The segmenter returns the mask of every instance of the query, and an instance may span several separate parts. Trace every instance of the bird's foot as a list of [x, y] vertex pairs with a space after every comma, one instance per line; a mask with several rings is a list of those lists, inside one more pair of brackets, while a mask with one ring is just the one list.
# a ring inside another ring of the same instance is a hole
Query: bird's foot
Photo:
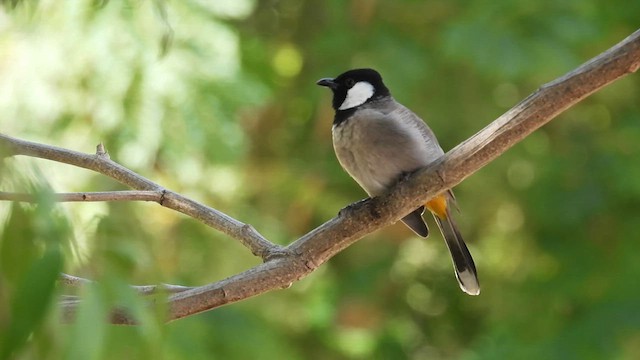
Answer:
[[416, 169], [418, 170], [404, 172], [400, 175], [397, 182], [400, 183], [407, 181], [413, 174], [420, 170], [421, 169]]

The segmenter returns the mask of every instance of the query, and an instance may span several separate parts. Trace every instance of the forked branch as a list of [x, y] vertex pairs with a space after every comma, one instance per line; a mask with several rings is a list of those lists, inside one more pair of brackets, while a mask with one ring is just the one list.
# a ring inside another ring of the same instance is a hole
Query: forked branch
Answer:
[[[628, 74], [636, 71], [640, 66], [640, 31], [636, 31], [618, 44], [567, 74], [543, 86], [476, 134], [447, 153], [435, 164], [418, 172], [385, 194], [354, 206], [285, 247], [280, 247], [266, 240], [252, 228], [218, 211], [163, 188], [108, 159], [105, 154], [89, 155], [55, 147], [38, 144], [0, 135], [0, 145], [9, 150], [9, 154], [39, 157], [90, 169], [111, 177], [134, 189], [162, 193], [161, 205], [186, 214], [241, 241], [255, 254], [265, 259], [264, 263], [221, 281], [190, 289], [177, 288], [178, 292], [170, 296], [168, 320], [174, 320], [248, 298], [275, 289], [284, 288], [304, 277], [339, 252], [367, 234], [393, 223], [437, 194], [456, 185], [562, 112], [603, 87]], [[61, 302], [65, 319], [72, 319], [81, 300], [72, 299]], [[136, 320], [124, 310], [114, 310], [111, 323], [133, 324]]]

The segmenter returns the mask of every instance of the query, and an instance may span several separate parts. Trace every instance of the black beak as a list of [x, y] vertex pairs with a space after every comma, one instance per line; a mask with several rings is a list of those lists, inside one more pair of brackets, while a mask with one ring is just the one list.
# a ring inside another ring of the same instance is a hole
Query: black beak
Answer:
[[318, 85], [328, 87], [332, 89], [336, 89], [338, 86], [338, 84], [331, 78], [322, 78], [315, 83]]

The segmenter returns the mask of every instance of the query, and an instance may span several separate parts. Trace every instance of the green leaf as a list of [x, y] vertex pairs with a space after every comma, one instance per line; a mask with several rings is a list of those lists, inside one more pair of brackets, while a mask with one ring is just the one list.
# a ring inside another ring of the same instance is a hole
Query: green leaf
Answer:
[[64, 358], [71, 360], [87, 360], [100, 358], [101, 351], [104, 345], [108, 325], [105, 320], [108, 316], [108, 304], [106, 304], [100, 285], [93, 284], [88, 286], [84, 294], [82, 302], [77, 312], [67, 349]]
[[35, 261], [25, 275], [23, 280], [19, 283], [11, 300], [11, 313], [7, 332], [4, 336], [0, 349], [0, 359], [7, 359], [17, 352], [26, 342], [32, 332], [41, 324], [53, 298], [56, 282], [62, 269], [63, 261], [61, 253], [58, 247], [50, 247], [43, 256]]
[[15, 202], [12, 207], [11, 216], [6, 225], [0, 243], [0, 276], [4, 277], [12, 289], [18, 283], [28, 269], [33, 260], [37, 255], [38, 251], [35, 240], [34, 222], [31, 213]]

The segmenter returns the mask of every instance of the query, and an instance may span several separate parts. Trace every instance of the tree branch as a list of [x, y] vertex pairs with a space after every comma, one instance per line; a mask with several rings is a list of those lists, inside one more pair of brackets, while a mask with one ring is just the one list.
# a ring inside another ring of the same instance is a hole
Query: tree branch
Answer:
[[[164, 193], [161, 191], [111, 191], [107, 192], [95, 192], [73, 193], [53, 193], [53, 200], [57, 202], [87, 202], [110, 201], [151, 201], [161, 203]], [[38, 202], [38, 198], [32, 194], [24, 193], [13, 193], [0, 191], [0, 200], [35, 203]]]
[[87, 279], [67, 274], [63, 273], [62, 273], [59, 279], [59, 282], [64, 285], [72, 287], [81, 287], [92, 283], [92, 281]]
[[31, 142], [0, 134], [0, 150], [4, 149], [8, 155], [22, 155], [51, 160], [91, 170], [110, 177], [123, 184], [137, 190], [156, 192], [162, 194], [159, 204], [165, 207], [175, 210], [198, 220], [238, 240], [255, 255], [266, 259], [282, 251], [282, 247], [268, 241], [250, 225], [241, 222], [219, 211], [164, 188], [152, 181], [138, 174], [111, 160], [103, 145], [99, 144], [95, 155], [86, 154], [58, 147]]
[[[161, 284], [159, 285], [132, 285], [131, 288], [143, 295], [148, 295], [160, 292], [171, 293], [177, 293], [194, 288], [179, 285], [165, 284]], [[82, 287], [94, 283], [92, 280], [87, 279], [63, 273], [62, 273], [59, 279], [60, 283], [66, 286], [73, 287]], [[69, 297], [68, 300], [78, 300], [74, 297]]]
[[[396, 186], [388, 193], [350, 207], [340, 214], [283, 249], [273, 253], [277, 256], [265, 256], [266, 262], [241, 273], [220, 281], [174, 294], [169, 297], [169, 309], [168, 320], [178, 319], [279, 288], [286, 288], [292, 283], [306, 276], [333, 256], [365, 235], [397, 221], [405, 215], [437, 194], [456, 185], [562, 112], [594, 92], [622, 77], [637, 70], [640, 65], [640, 31], [636, 31], [620, 43], [569, 73], [543, 86], [479, 132], [447, 153], [436, 163], [420, 171]], [[161, 190], [159, 186], [119, 166], [105, 166], [103, 161], [87, 160], [85, 155], [73, 152], [73, 156], [64, 157], [64, 162], [88, 168], [106, 174], [138, 190]], [[52, 155], [34, 144], [0, 135], [0, 142], [13, 147], [14, 153], [42, 157], [60, 161], [60, 157]], [[205, 206], [168, 191], [161, 204], [191, 216], [201, 214], [195, 210]], [[243, 235], [243, 225], [235, 220], [227, 220], [231, 225], [220, 226], [223, 232], [238, 238], [252, 234], [251, 230]], [[133, 324], [136, 320], [123, 309], [115, 309], [110, 319], [112, 323]], [[64, 319], [72, 319], [79, 303], [76, 299], [62, 303]], [[56, 153], [65, 154], [66, 150], [57, 148]], [[16, 150], [15, 141], [21, 144]], [[225, 222], [216, 217], [215, 222]], [[206, 223], [201, 217], [193, 216]]]

